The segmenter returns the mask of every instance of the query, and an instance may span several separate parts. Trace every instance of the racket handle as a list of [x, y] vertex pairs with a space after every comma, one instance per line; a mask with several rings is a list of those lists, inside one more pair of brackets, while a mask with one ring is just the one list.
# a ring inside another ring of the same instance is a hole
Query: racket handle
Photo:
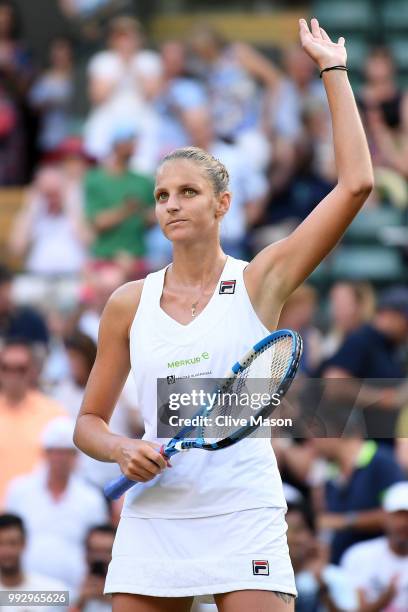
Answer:
[[129, 479], [123, 475], [118, 478], [111, 481], [104, 487], [104, 493], [107, 498], [112, 500], [116, 500], [120, 498], [124, 493], [137, 483], [133, 480]]

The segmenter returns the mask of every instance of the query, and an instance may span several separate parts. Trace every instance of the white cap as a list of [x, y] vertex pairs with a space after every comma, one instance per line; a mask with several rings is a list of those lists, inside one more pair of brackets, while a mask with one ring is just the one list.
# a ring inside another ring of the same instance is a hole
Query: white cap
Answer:
[[48, 423], [43, 432], [42, 439], [42, 445], [44, 449], [76, 449], [73, 440], [73, 436], [75, 424], [73, 420], [67, 417], [62, 416], [54, 419]]
[[408, 511], [408, 481], [404, 481], [395, 484], [388, 488], [385, 494], [383, 502], [383, 508], [386, 512], [390, 513], [400, 511]]

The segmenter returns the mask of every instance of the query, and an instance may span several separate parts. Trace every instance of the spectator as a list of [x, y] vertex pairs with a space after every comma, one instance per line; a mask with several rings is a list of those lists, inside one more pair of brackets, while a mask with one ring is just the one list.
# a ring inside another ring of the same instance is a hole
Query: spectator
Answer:
[[235, 145], [226, 143], [216, 138], [213, 123], [210, 112], [203, 107], [200, 109], [185, 111], [183, 115], [184, 122], [192, 144], [210, 152], [224, 163], [228, 169], [230, 177], [230, 189], [234, 196], [234, 200], [228, 215], [223, 221], [221, 227], [222, 245], [226, 253], [238, 258], [245, 257], [245, 243], [247, 227], [256, 221], [263, 207], [263, 201], [267, 188], [267, 181], [260, 171], [248, 165], [247, 160], [243, 160], [241, 150]]
[[2, 85], [0, 85], [0, 186], [3, 187], [19, 185], [23, 183], [24, 177], [24, 148], [25, 138], [24, 127], [20, 110], [13, 100], [7, 93]]
[[261, 108], [259, 92], [256, 82], [260, 82], [263, 88], [275, 88], [281, 78], [281, 74], [269, 60], [250, 46], [243, 43], [227, 43], [220, 34], [210, 27], [199, 25], [193, 33], [190, 39], [190, 44], [200, 63], [199, 71], [207, 86], [210, 98], [209, 102], [214, 122], [216, 137], [235, 141], [246, 135], [252, 135], [257, 146], [253, 152], [256, 156], [256, 149], [264, 144], [264, 140], [259, 130], [259, 125], [261, 117]]
[[2, 507], [5, 490], [10, 481], [17, 476], [31, 471], [39, 463], [41, 456], [41, 436], [45, 427], [54, 418], [64, 414], [63, 408], [56, 402], [50, 399], [37, 390], [31, 388], [34, 365], [32, 351], [29, 345], [18, 339], [7, 342], [0, 354], [0, 454], [3, 458], [0, 474], [0, 507]]
[[13, 274], [4, 266], [0, 264], [0, 339], [2, 340], [17, 337], [30, 342], [44, 345], [48, 342], [49, 336], [46, 324], [42, 316], [29, 306], [17, 306], [13, 301], [12, 291], [13, 289]]
[[288, 328], [296, 330], [301, 334], [303, 341], [303, 350], [300, 367], [304, 374], [311, 375], [320, 363], [321, 357], [321, 347], [322, 337], [320, 332], [314, 325], [314, 318], [316, 313], [317, 301], [317, 295], [315, 289], [310, 285], [301, 285], [289, 298], [284, 305], [280, 317], [278, 328]]
[[328, 610], [356, 611], [358, 607], [357, 591], [350, 584], [345, 571], [335, 565], [329, 564], [326, 552], [322, 544], [318, 542], [314, 533], [314, 528], [310, 513], [302, 504], [289, 504], [286, 519], [288, 526], [287, 536], [291, 560], [293, 565], [298, 596], [296, 600], [296, 612], [321, 612]]
[[[53, 397], [62, 405], [73, 419], [77, 418], [84, 394], [86, 385], [96, 356], [96, 344], [91, 338], [80, 332], [75, 332], [65, 340], [70, 368], [70, 376], [57, 385], [52, 393]], [[141, 437], [143, 428], [139, 413], [135, 404], [135, 390], [133, 380], [129, 378], [123, 389], [116, 408], [110, 422], [110, 429], [116, 433], [130, 437]], [[118, 469], [116, 464], [97, 461], [79, 451], [78, 464], [78, 472], [84, 479], [101, 488], [110, 480], [118, 475]]]
[[154, 183], [152, 178], [129, 171], [128, 164], [133, 152], [135, 132], [126, 128], [119, 128], [114, 135], [112, 145], [112, 153], [103, 166], [89, 171], [86, 178], [85, 188], [86, 198], [85, 207], [86, 215], [95, 232], [95, 238], [91, 248], [92, 254], [95, 259], [112, 261], [124, 254], [134, 260], [135, 273], [142, 274], [145, 269], [145, 237], [146, 227], [154, 220], [154, 199], [153, 195]]
[[383, 502], [383, 507], [385, 511], [385, 536], [355, 545], [346, 552], [342, 560], [342, 566], [347, 573], [349, 581], [360, 591], [362, 610], [367, 609], [371, 612], [379, 612], [383, 610], [395, 612], [403, 612], [407, 610], [408, 594], [408, 481], [393, 485], [387, 490]]
[[302, 123], [305, 110], [325, 102], [326, 114], [328, 109], [322, 82], [317, 77], [315, 65], [297, 44], [289, 47], [284, 53], [283, 62], [284, 72], [276, 87], [269, 91], [269, 101], [267, 125], [274, 135], [293, 143], [299, 140], [302, 136]]
[[146, 64], [143, 70], [139, 69], [138, 74], [144, 100], [149, 110], [144, 113], [143, 120], [139, 122], [140, 136], [137, 148], [131, 162], [131, 167], [140, 171], [154, 173], [160, 160], [168, 153], [178, 147], [187, 145], [190, 141], [181, 117], [185, 112], [200, 109], [208, 104], [207, 94], [203, 85], [188, 72], [185, 47], [180, 41], [168, 41], [161, 46], [161, 62], [150, 66]]
[[[323, 376], [327, 378], [341, 378], [372, 379], [368, 381], [373, 387], [384, 387], [384, 394], [378, 398], [378, 406], [365, 411], [364, 416], [370, 437], [393, 437], [398, 416], [397, 412], [388, 412], [385, 420], [383, 409], [392, 406], [398, 385], [395, 379], [405, 379], [406, 371], [402, 355], [400, 350], [404, 345], [408, 337], [408, 289], [404, 287], [395, 287], [384, 292], [380, 299], [372, 322], [363, 325], [348, 335], [336, 353], [322, 366]], [[386, 379], [390, 379], [387, 392]]]
[[25, 555], [25, 565], [29, 570], [41, 572], [64, 581], [74, 591], [78, 588], [84, 574], [83, 543], [86, 533], [91, 526], [106, 521], [108, 517], [106, 503], [101, 493], [74, 474], [76, 465], [77, 451], [72, 441], [74, 422], [70, 419], [64, 417], [52, 420], [42, 434], [42, 446], [45, 458], [45, 467], [12, 481], [6, 495], [6, 509], [20, 515], [26, 524], [28, 535], [28, 545]]
[[52, 166], [44, 166], [38, 173], [32, 188], [28, 193], [26, 201], [22, 210], [16, 218], [10, 239], [10, 249], [13, 255], [20, 257], [27, 254], [26, 269], [29, 273], [47, 276], [79, 273], [84, 265], [86, 258], [85, 244], [88, 238], [88, 232], [82, 214], [80, 203], [73, 198], [66, 197], [72, 192], [65, 193], [66, 184], [64, 175], [59, 168]]
[[49, 68], [36, 80], [29, 94], [29, 101], [32, 107], [36, 110], [40, 117], [39, 144], [40, 149], [45, 152], [54, 151], [68, 135], [71, 121], [70, 112], [70, 105], [73, 94], [73, 79], [74, 61], [72, 44], [68, 39], [60, 37], [53, 40], [50, 46]]
[[[26, 571], [23, 567], [22, 559], [26, 543], [26, 528], [21, 518], [13, 514], [5, 513], [0, 515], [0, 591], [44, 591], [48, 590], [53, 591], [65, 591], [67, 588], [65, 584], [48, 576]], [[25, 603], [21, 605], [12, 604], [12, 606], [2, 605], [1, 609], [5, 612], [45, 612], [49, 610], [49, 606], [29, 605]], [[62, 607], [62, 611], [68, 610], [68, 605]]]
[[397, 482], [404, 480], [404, 474], [388, 447], [378, 445], [372, 440], [365, 441], [357, 434], [356, 427], [351, 438], [315, 438], [311, 442], [318, 454], [332, 462], [334, 475], [327, 480], [324, 489], [324, 511], [318, 518], [318, 528], [332, 533], [331, 550], [331, 561], [338, 564], [344, 552], [355, 543], [381, 535], [384, 517], [381, 507], [382, 496], [387, 488]]
[[[322, 112], [313, 109], [303, 115], [303, 126], [304, 130], [300, 139], [293, 144], [291, 152], [278, 152], [272, 160], [269, 175], [269, 186], [264, 214], [261, 220], [262, 224], [255, 237], [255, 243], [257, 251], [274, 241], [284, 237], [302, 221], [306, 218], [316, 205], [320, 201], [327, 195], [332, 188], [334, 183], [332, 179], [328, 180], [328, 170], [318, 163], [318, 156], [322, 153], [319, 149], [319, 141], [316, 137], [316, 119], [323, 132], [320, 142], [324, 149], [325, 137], [325, 124], [313, 114]], [[325, 161], [329, 160], [326, 154]]]
[[102, 312], [110, 295], [119, 287], [125, 283], [127, 279], [123, 266], [116, 265], [113, 263], [95, 266], [87, 271], [87, 277], [81, 292], [81, 309], [78, 315], [78, 329], [83, 333], [90, 337], [96, 344], [98, 338], [99, 324]]
[[350, 333], [356, 330], [362, 325], [370, 320], [373, 316], [375, 299], [373, 289], [368, 283], [354, 283], [341, 281], [334, 284], [331, 288], [329, 294], [330, 323], [330, 327], [323, 341], [323, 353], [326, 358], [330, 357], [338, 350]]
[[339, 377], [352, 376], [360, 378], [404, 378], [405, 372], [403, 365], [399, 358], [398, 350], [400, 346], [404, 344], [408, 336], [408, 289], [403, 287], [394, 287], [383, 294], [380, 300], [372, 322], [365, 324], [347, 337], [335, 355], [325, 364], [325, 377]]
[[[137, 74], [139, 69], [145, 61], [157, 60], [157, 53], [143, 48], [143, 34], [141, 25], [135, 17], [125, 16], [113, 18], [109, 25], [108, 50], [102, 51], [92, 57], [88, 66], [88, 72], [90, 80], [90, 90], [93, 103], [100, 103], [120, 91], [129, 90], [137, 94]], [[115, 73], [118, 77], [112, 83], [112, 77]]]
[[[0, 133], [0, 145], [3, 152], [5, 167], [0, 166], [5, 174], [0, 184], [6, 185], [23, 184], [26, 175], [28, 158], [27, 151], [33, 131], [26, 103], [26, 95], [32, 79], [33, 69], [30, 56], [24, 44], [20, 39], [20, 24], [16, 3], [9, 0], [1, 0], [0, 5], [0, 73], [2, 112], [2, 122], [12, 126], [12, 131], [5, 130], [3, 134]], [[10, 158], [4, 155], [6, 151], [10, 154]]]
[[1, 0], [0, 5], [0, 79], [8, 93], [17, 101], [22, 101], [27, 91], [32, 75], [32, 65], [30, 56], [25, 46], [20, 39], [20, 27], [18, 11], [15, 3], [10, 0]]
[[85, 612], [110, 612], [112, 608], [111, 596], [103, 594], [106, 575], [111, 558], [112, 547], [115, 535], [115, 528], [109, 524], [102, 524], [93, 527], [89, 530], [85, 540], [86, 554], [86, 562], [87, 566], [86, 575], [81, 584], [76, 602], [74, 604], [74, 612], [78, 611]]
[[395, 63], [389, 50], [383, 46], [372, 50], [367, 59], [365, 67], [365, 82], [362, 88], [359, 102], [363, 111], [375, 167], [388, 167], [408, 179], [408, 166], [406, 160], [408, 149], [408, 95], [398, 87]]

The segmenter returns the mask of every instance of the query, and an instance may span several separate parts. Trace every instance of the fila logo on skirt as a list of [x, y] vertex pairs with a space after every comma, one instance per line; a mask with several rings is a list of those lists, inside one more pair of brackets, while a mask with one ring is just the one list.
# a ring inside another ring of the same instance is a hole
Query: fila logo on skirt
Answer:
[[256, 575], [269, 575], [269, 562], [266, 560], [253, 560], [252, 562], [253, 570], [253, 574]]
[[236, 282], [236, 280], [229, 280], [225, 281], [221, 281], [220, 285], [219, 294], [234, 294], [235, 290]]

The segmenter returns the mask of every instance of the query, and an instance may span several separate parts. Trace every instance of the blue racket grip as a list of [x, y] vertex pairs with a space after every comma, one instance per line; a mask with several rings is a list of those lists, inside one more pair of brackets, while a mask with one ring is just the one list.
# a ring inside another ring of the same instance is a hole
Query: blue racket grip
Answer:
[[123, 475], [109, 482], [104, 488], [104, 493], [107, 498], [112, 500], [116, 500], [120, 498], [124, 493], [137, 483], [133, 480], [129, 479]]

